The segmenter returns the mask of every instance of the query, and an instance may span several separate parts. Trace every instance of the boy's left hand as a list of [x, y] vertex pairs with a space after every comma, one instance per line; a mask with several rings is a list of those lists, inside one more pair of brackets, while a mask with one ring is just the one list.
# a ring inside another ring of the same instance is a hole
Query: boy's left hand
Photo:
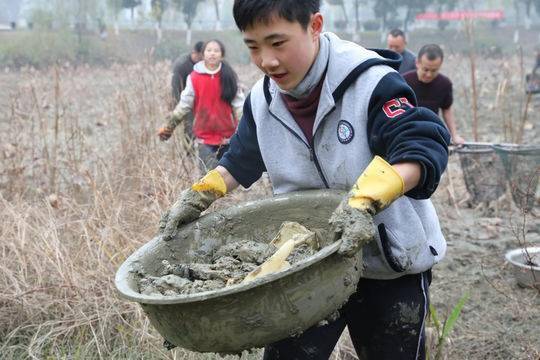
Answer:
[[335, 241], [341, 239], [342, 243], [339, 250], [340, 255], [352, 256], [364, 245], [375, 237], [375, 228], [373, 222], [373, 216], [387, 207], [404, 192], [404, 182], [401, 176], [392, 166], [379, 156], [375, 157], [363, 172], [349, 193], [333, 213], [330, 219], [331, 230], [334, 234]]

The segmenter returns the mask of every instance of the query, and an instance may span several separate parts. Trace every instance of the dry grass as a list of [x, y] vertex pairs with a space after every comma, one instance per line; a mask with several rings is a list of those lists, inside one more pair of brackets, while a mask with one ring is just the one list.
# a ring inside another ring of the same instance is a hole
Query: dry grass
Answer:
[[441, 72], [449, 77], [453, 81], [454, 97], [453, 109], [455, 114], [458, 130], [467, 141], [474, 141], [474, 126], [475, 116], [478, 123], [478, 141], [491, 142], [501, 142], [534, 143], [537, 131], [534, 127], [539, 118], [533, 114], [540, 104], [539, 98], [531, 98], [525, 94], [524, 75], [532, 68], [531, 59], [524, 58], [519, 48], [514, 54], [500, 59], [496, 58], [485, 58], [478, 56], [472, 61], [477, 63], [474, 67], [476, 83], [473, 88], [471, 73], [471, 59], [460, 55], [449, 55], [442, 67]]
[[165, 144], [158, 142], [155, 130], [164, 117], [167, 104], [168, 84], [162, 80], [168, 76], [169, 65], [144, 62], [134, 66], [105, 69], [57, 68], [42, 72], [27, 71], [21, 74], [0, 121], [0, 159], [0, 239], [0, 289], [0, 358], [63, 358], [186, 358], [187, 354], [181, 350], [170, 352], [161, 347], [161, 340], [136, 305], [120, 300], [115, 293], [113, 279], [116, 269], [127, 256], [153, 236], [160, 213], [172, 203], [175, 194], [199, 176], [195, 159], [188, 155], [181, 141]]
[[[215, 356], [195, 354], [178, 349], [168, 352], [161, 345], [161, 338], [150, 325], [137, 305], [119, 299], [115, 292], [113, 280], [116, 269], [127, 256], [153, 236], [160, 215], [171, 203], [178, 192], [200, 176], [195, 159], [187, 151], [178, 132], [173, 143], [162, 144], [158, 140], [154, 130], [160, 125], [168, 107], [168, 88], [169, 64], [146, 60], [131, 66], [116, 66], [106, 69], [64, 67], [39, 72], [29, 69], [5, 78], [18, 82], [7, 85], [11, 92], [0, 99], [0, 248], [0, 359], [37, 358], [79, 358], [210, 359]], [[480, 103], [493, 111], [496, 120], [483, 127], [491, 115], [479, 108], [481, 140], [501, 140], [515, 134], [515, 125], [520, 118], [510, 112], [518, 105], [504, 96], [520, 87], [511, 69], [516, 58], [503, 62], [489, 61], [497, 68], [479, 67], [479, 89]], [[452, 59], [446, 73], [455, 75], [458, 120], [465, 135], [470, 135], [466, 60]], [[333, 355], [335, 359], [353, 359], [355, 353], [345, 337]], [[269, 195], [267, 187], [259, 185], [249, 192], [237, 192], [231, 196], [232, 200]], [[239, 72], [243, 82], [249, 87], [257, 75], [251, 66]], [[500, 134], [497, 139], [487, 138], [491, 134]], [[258, 357], [259, 352], [245, 357]]]

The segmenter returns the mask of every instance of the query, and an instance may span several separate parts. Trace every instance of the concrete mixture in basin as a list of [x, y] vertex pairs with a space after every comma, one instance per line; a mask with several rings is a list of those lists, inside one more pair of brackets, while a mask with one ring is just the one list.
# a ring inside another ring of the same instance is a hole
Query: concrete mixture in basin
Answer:
[[[320, 236], [295, 222], [284, 222], [275, 238], [269, 244], [249, 240], [245, 240], [229, 243], [209, 252], [202, 252], [189, 263], [180, 263], [174, 264], [164, 259], [158, 276], [152, 276], [140, 271], [139, 292], [146, 295], [165, 296], [175, 296], [181, 294], [191, 294], [200, 292], [216, 290], [228, 286], [248, 281], [267, 274], [287, 269], [291, 265], [298, 263], [317, 253], [320, 249]], [[282, 261], [276, 260], [278, 250], [286, 244], [290, 244], [289, 250], [282, 249], [281, 253], [286, 252], [282, 257]]]

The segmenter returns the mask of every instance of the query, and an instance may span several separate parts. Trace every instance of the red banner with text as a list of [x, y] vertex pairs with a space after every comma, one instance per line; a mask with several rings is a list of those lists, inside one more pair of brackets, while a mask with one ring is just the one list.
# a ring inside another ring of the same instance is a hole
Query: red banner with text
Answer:
[[427, 12], [421, 13], [416, 15], [416, 20], [450, 20], [478, 19], [497, 20], [502, 20], [504, 17], [504, 12], [501, 10], [490, 10], [488, 11], [453, 11], [437, 13], [438, 12]]

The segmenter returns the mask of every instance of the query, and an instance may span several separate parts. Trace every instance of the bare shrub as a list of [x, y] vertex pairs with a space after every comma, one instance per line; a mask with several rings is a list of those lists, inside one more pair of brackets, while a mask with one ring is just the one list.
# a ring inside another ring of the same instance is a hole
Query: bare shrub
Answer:
[[195, 158], [188, 154], [179, 132], [169, 144], [160, 143], [154, 131], [166, 116], [169, 64], [146, 61], [132, 66], [114, 66], [109, 69], [59, 67], [44, 71], [24, 70], [9, 99], [9, 106], [0, 116], [0, 215], [2, 222], [0, 229], [0, 289], [0, 357], [4, 359], [30, 357], [127, 358], [190, 358], [184, 350], [167, 351], [161, 346], [161, 339], [149, 324], [138, 305], [121, 300], [116, 295], [113, 281], [116, 270], [125, 258], [154, 235], [161, 212], [169, 206], [178, 192], [200, 176]]

